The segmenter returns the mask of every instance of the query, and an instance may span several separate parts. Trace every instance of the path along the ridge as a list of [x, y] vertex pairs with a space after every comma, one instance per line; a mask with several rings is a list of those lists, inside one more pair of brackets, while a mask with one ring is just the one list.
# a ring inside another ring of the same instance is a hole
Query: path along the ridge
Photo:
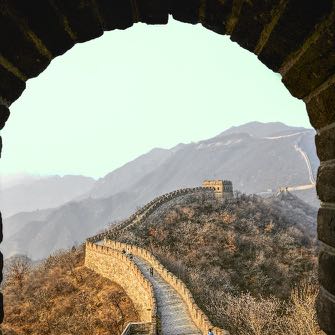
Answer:
[[157, 303], [158, 314], [160, 319], [162, 332], [163, 335], [201, 335], [201, 333], [193, 322], [187, 310], [187, 306], [174, 288], [169, 285], [154, 269], [154, 276], [150, 276], [150, 264], [145, 260], [138, 257], [134, 257], [133, 260], [147, 279], [152, 283]]

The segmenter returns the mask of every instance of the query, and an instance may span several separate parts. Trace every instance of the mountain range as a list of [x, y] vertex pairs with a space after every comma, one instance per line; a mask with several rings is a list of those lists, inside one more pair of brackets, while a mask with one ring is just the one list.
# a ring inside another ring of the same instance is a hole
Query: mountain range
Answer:
[[[139, 207], [157, 196], [178, 188], [200, 186], [203, 179], [230, 179], [233, 183], [234, 189], [245, 193], [274, 194], [280, 187], [309, 185], [310, 189], [296, 192], [297, 195], [314, 206], [319, 206], [313, 185], [319, 161], [317, 157], [314, 142], [315, 130], [298, 127], [292, 127], [279, 123], [267, 123], [253, 122], [237, 127], [233, 127], [210, 139], [198, 142], [178, 145], [171, 149], [156, 148], [115, 170], [95, 182], [88, 179], [78, 194], [59, 192], [59, 198], [64, 202], [56, 208], [53, 203], [50, 209], [37, 204], [38, 210], [17, 213], [4, 219], [4, 241], [1, 246], [6, 258], [16, 254], [25, 254], [34, 259], [40, 259], [60, 248], [69, 247], [102, 229], [112, 222], [126, 217]], [[70, 201], [64, 201], [66, 195]], [[72, 183], [69, 179], [69, 190]], [[12, 199], [13, 206], [16, 201]], [[3, 192], [3, 198], [7, 193]]]
[[1, 210], [3, 217], [8, 217], [20, 212], [26, 212], [33, 211], [37, 209], [43, 209], [57, 207], [89, 191], [92, 187], [95, 181], [94, 179], [89, 177], [68, 175], [61, 177], [56, 175], [54, 176], [46, 176], [42, 177], [38, 176], [31, 176], [22, 176], [16, 181], [6, 182], [5, 177], [0, 186], [1, 191], [0, 196]]

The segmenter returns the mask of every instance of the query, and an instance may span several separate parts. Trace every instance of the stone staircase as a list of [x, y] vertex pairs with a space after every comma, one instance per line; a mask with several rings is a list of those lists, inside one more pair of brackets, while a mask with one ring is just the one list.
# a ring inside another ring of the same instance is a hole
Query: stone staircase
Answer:
[[139, 257], [134, 257], [133, 260], [147, 279], [152, 283], [154, 290], [157, 303], [158, 317], [160, 321], [160, 327], [163, 335], [200, 335], [202, 334], [193, 322], [187, 310], [187, 307], [184, 302], [175, 289], [166, 282], [155, 270], [153, 276], [150, 275], [150, 269], [151, 265], [145, 260]]
[[[98, 247], [107, 249], [111, 255], [123, 255], [123, 261], [130, 262], [135, 266], [139, 274], [147, 283], [146, 285], [151, 287], [152, 300], [155, 304], [154, 309], [156, 318], [151, 318], [152, 331], [149, 335], [196, 335], [207, 334], [208, 329], [212, 329], [215, 335], [230, 335], [227, 330], [214, 326], [203, 312], [197, 305], [190, 291], [182, 281], [162, 265], [155, 256], [147, 250], [134, 245], [119, 242], [106, 239], [97, 243], [87, 242], [86, 245], [96, 249]], [[121, 280], [125, 280], [124, 275], [122, 275]], [[149, 273], [151, 268], [154, 274]], [[98, 255], [96, 261], [100, 260]], [[137, 297], [141, 300], [141, 295]]]
[[[145, 321], [141, 323], [130, 323], [121, 335], [197, 335], [206, 334], [209, 328], [213, 329], [215, 335], [230, 335], [226, 330], [213, 326], [208, 318], [197, 305], [190, 291], [182, 281], [170, 272], [148, 251], [133, 245], [117, 242], [117, 236], [124, 230], [134, 225], [139, 225], [158, 208], [167, 202], [178, 197], [188, 194], [202, 192], [213, 192], [213, 190], [203, 187], [196, 187], [177, 190], [158, 197], [154, 199], [128, 218], [112, 228], [87, 239], [86, 244], [85, 265], [95, 271], [121, 285], [132, 298], [142, 313], [140, 320]], [[129, 281], [130, 276], [124, 277], [127, 272], [134, 278]], [[150, 275], [150, 268], [154, 268], [154, 275]], [[143, 291], [144, 286], [147, 290]]]

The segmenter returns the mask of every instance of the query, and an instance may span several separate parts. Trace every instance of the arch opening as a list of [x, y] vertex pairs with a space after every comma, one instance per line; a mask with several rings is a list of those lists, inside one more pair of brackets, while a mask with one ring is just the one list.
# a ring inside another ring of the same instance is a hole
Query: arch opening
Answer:
[[334, 2], [330, 0], [320, 2], [310, 1], [275, 1], [267, 2], [249, 1], [189, 0], [182, 3], [175, 1], [116, 1], [112, 2], [103, 0], [66, 2], [61, 0], [49, 1], [39, 1], [32, 5], [14, 0], [1, 3], [0, 20], [0, 29], [8, 33], [1, 36], [0, 73], [0, 129], [4, 126], [9, 116], [9, 107], [23, 92], [26, 80], [36, 76], [45, 69], [53, 58], [62, 54], [76, 43], [84, 42], [102, 35], [104, 30], [125, 29], [137, 22], [152, 24], [167, 24], [169, 14], [179, 21], [194, 24], [199, 23], [217, 33], [230, 35], [232, 40], [237, 42], [244, 48], [256, 54], [261, 61], [272, 70], [281, 73], [285, 85], [293, 96], [304, 100], [311, 123], [317, 132], [316, 145], [321, 164], [318, 171], [317, 186], [318, 195], [322, 203], [318, 217], [318, 237], [321, 242], [321, 249], [319, 259], [319, 279], [321, 287], [318, 302], [318, 315], [321, 327], [328, 334], [335, 334], [335, 285], [335, 236], [334, 232], [335, 212], [335, 119], [334, 104], [335, 78], [334, 74], [335, 54], [333, 42], [335, 34], [335, 18]]

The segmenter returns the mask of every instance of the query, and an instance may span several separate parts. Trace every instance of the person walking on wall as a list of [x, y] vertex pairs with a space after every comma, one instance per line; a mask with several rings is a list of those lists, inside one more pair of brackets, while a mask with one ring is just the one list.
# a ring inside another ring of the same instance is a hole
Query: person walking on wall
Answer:
[[150, 267], [150, 275], [152, 278], [153, 274], [153, 267]]
[[214, 335], [213, 331], [211, 330], [213, 329], [209, 329], [208, 334], [206, 335]]

